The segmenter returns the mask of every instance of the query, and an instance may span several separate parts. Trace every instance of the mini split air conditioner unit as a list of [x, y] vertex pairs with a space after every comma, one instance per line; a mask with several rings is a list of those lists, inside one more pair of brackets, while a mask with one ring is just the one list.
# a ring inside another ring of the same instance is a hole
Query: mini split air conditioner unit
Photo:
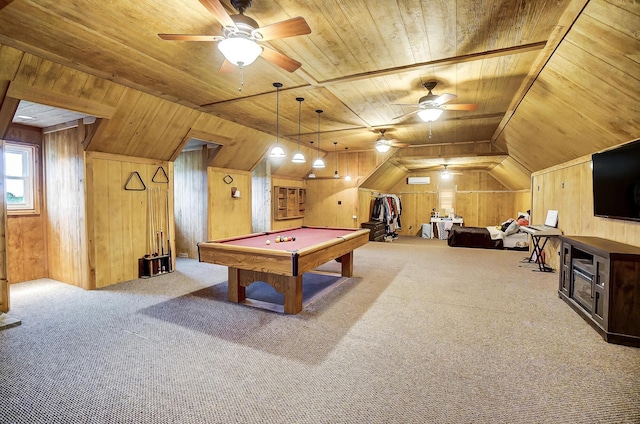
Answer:
[[414, 184], [430, 184], [430, 177], [408, 177], [407, 180], [407, 184], [413, 185]]

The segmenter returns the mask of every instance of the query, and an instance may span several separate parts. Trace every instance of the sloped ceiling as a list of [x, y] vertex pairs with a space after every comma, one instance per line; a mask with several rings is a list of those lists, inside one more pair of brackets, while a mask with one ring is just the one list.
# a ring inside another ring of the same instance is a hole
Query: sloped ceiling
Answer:
[[[212, 42], [172, 42], [160, 40], [158, 33], [220, 34], [220, 25], [199, 0], [76, 1], [22, 0], [0, 3], [0, 44], [28, 53], [13, 68], [5, 50], [0, 71], [5, 89], [15, 79], [30, 83], [35, 69], [59, 72], [50, 62], [88, 74], [64, 75], [61, 82], [49, 79], [42, 83], [55, 92], [75, 91], [94, 100], [114, 108], [112, 125], [99, 130], [88, 148], [169, 159], [187, 142], [190, 132], [201, 132], [223, 145], [215, 165], [250, 170], [267, 151], [275, 135], [276, 96], [273, 82], [285, 84], [280, 93], [279, 135], [292, 151], [298, 138], [298, 97], [302, 97], [301, 138], [305, 147], [318, 137], [317, 109], [324, 110], [320, 124], [323, 151], [330, 151], [334, 141], [352, 151], [373, 149], [380, 128], [388, 129], [387, 135], [412, 147], [397, 150], [391, 165], [407, 171], [431, 167], [435, 157], [460, 167], [477, 169], [477, 151], [478, 144], [488, 144], [490, 152], [482, 166], [511, 188], [527, 188], [531, 172], [638, 137], [639, 58], [640, 3], [618, 0], [475, 1], [403, 0], [395, 2], [362, 1], [279, 1], [255, 0], [246, 14], [264, 25], [303, 15], [311, 28], [311, 34], [268, 42], [272, 48], [302, 63], [295, 73], [286, 72], [261, 58], [244, 69], [242, 91], [239, 72], [217, 73], [223, 57]], [[423, 123], [414, 115], [393, 119], [416, 109], [411, 106], [427, 93], [422, 83], [436, 81], [435, 94], [450, 93], [458, 96], [449, 103], [478, 103], [476, 111], [447, 111], [432, 125]], [[437, 154], [438, 149], [424, 150], [423, 163], [416, 153], [424, 146], [458, 145], [456, 156]], [[276, 171], [300, 177], [308, 173], [308, 166], [296, 168], [287, 164]], [[109, 81], [144, 93], [138, 94], [109, 87]], [[235, 13], [227, 1], [221, 1], [228, 13]]]

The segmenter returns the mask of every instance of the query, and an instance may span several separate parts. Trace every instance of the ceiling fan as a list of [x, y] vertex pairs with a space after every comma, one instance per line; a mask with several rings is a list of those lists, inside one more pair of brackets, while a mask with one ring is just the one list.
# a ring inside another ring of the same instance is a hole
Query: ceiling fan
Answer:
[[431, 122], [437, 120], [444, 110], [460, 110], [469, 111], [476, 110], [478, 106], [477, 104], [454, 104], [446, 105], [446, 103], [456, 98], [457, 96], [453, 94], [447, 93], [440, 95], [433, 94], [432, 91], [438, 83], [434, 81], [423, 83], [424, 88], [428, 89], [428, 94], [420, 98], [417, 105], [411, 104], [399, 104], [400, 106], [415, 107], [418, 109], [417, 110], [398, 116], [392, 119], [400, 119], [416, 113], [424, 122]]
[[260, 42], [307, 34], [312, 33], [304, 17], [297, 17], [260, 27], [254, 19], [244, 15], [245, 10], [251, 7], [252, 0], [230, 0], [231, 5], [237, 10], [239, 14], [229, 15], [219, 0], [200, 0], [201, 4], [208, 10], [223, 27], [223, 35], [166, 34], [157, 34], [161, 39], [172, 41], [217, 41], [219, 50], [224, 54], [225, 60], [221, 66], [220, 72], [231, 72], [235, 69], [232, 65], [241, 67], [250, 65], [260, 55], [267, 60], [289, 72], [293, 72], [300, 67], [301, 63], [283, 54]]
[[380, 136], [378, 138], [375, 143], [375, 147], [378, 152], [384, 153], [388, 151], [392, 147], [399, 147], [401, 148], [409, 146], [407, 143], [400, 143], [394, 139], [390, 139], [385, 136], [387, 129], [379, 129]]
[[444, 164], [444, 169], [441, 171], [440, 176], [443, 179], [448, 179], [453, 175], [457, 175], [462, 174], [461, 172], [457, 172], [449, 171], [447, 168], [448, 164]]

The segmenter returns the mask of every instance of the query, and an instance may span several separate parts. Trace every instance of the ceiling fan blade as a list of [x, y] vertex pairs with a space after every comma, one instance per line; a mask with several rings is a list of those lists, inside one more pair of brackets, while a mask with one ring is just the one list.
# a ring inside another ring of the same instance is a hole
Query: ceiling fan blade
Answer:
[[404, 118], [410, 115], [416, 114], [423, 109], [420, 109], [413, 111], [393, 118], [393, 120]]
[[301, 65], [301, 63], [292, 59], [285, 55], [262, 44], [263, 50], [261, 56], [272, 63], [280, 67], [289, 72], [293, 72], [298, 69]]
[[401, 106], [406, 107], [412, 107], [416, 108], [417, 107], [421, 107], [417, 104], [394, 104], [396, 103], [392, 104], [393, 105]]
[[391, 145], [393, 147], [405, 148], [409, 146], [409, 144], [407, 143], [398, 143], [392, 142]]
[[219, 1], [220, 0], [200, 0], [200, 2], [216, 19], [223, 27], [234, 27], [236, 26], [234, 22]]
[[262, 41], [266, 41], [307, 34], [311, 33], [311, 29], [303, 17], [297, 17], [290, 19], [265, 26], [252, 31], [252, 34], [260, 34]]
[[229, 61], [225, 59], [222, 64], [219, 70], [219, 73], [232, 73], [236, 71], [237, 67], [234, 65]]
[[448, 93], [444, 93], [435, 99], [432, 103], [435, 106], [439, 106], [456, 98], [457, 96], [453, 94]]
[[441, 105], [440, 108], [447, 110], [459, 110], [468, 111], [477, 110], [478, 106], [477, 104], [452, 104], [450, 105]]
[[206, 35], [179, 34], [157, 34], [161, 39], [171, 41], [219, 41], [225, 38], [220, 36]]

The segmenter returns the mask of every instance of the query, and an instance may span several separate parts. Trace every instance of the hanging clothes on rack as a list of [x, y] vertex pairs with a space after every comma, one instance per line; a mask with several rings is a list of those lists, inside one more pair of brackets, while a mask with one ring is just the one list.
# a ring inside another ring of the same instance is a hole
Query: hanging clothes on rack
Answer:
[[380, 194], [375, 196], [371, 216], [371, 220], [374, 221], [384, 222], [387, 235], [395, 238], [398, 236], [397, 231], [401, 229], [401, 219], [402, 207], [400, 197], [394, 194]]

